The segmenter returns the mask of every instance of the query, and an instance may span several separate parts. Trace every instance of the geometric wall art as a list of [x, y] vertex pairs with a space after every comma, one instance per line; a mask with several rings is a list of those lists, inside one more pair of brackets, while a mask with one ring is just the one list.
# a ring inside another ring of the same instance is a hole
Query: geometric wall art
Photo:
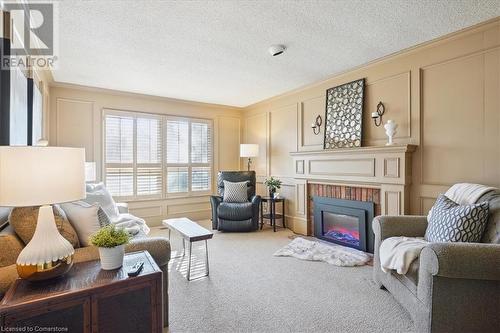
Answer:
[[364, 100], [364, 78], [335, 87], [331, 88], [326, 91], [326, 107], [325, 124], [324, 149], [346, 148], [357, 147], [361, 147], [362, 131], [362, 120]]

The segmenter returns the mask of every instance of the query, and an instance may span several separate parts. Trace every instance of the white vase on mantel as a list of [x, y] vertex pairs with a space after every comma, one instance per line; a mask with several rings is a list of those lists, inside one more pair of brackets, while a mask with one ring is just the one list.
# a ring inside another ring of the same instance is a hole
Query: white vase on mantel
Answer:
[[385, 132], [388, 137], [388, 141], [386, 144], [386, 146], [394, 145], [393, 138], [396, 133], [397, 133], [397, 129], [398, 125], [392, 120], [388, 120], [384, 127], [386, 131]]

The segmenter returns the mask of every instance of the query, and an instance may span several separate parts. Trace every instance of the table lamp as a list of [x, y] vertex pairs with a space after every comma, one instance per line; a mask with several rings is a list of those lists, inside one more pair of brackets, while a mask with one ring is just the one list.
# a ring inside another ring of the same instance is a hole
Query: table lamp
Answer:
[[75, 201], [85, 198], [85, 150], [81, 148], [51, 147], [28, 147], [2, 146], [0, 150], [0, 206], [17, 207], [40, 206], [37, 223], [33, 237], [20, 253], [16, 263], [19, 276], [33, 281], [49, 279], [66, 273], [72, 267], [74, 250], [72, 246], [59, 232], [56, 225], [51, 204]]
[[250, 171], [251, 159], [251, 157], [258, 157], [259, 153], [259, 148], [258, 144], [240, 144], [240, 157], [248, 157], [247, 167], [248, 171]]

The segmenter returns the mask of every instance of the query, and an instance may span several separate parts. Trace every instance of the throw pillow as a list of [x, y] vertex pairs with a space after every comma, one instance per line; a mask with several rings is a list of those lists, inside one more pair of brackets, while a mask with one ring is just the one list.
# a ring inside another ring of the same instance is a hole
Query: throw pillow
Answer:
[[[38, 205], [33, 207], [17, 207], [12, 209], [9, 218], [9, 222], [18, 236], [26, 245], [30, 241], [34, 234], [37, 222], [39, 209]], [[63, 237], [70, 242], [74, 248], [78, 248], [80, 244], [76, 231], [69, 222], [65, 213], [59, 205], [52, 205], [56, 225], [58, 230]]]
[[103, 227], [110, 224], [110, 220], [102, 208], [97, 204], [92, 204], [82, 201], [73, 202], [62, 204], [62, 207], [66, 213], [70, 222], [75, 229], [82, 246], [90, 246], [89, 237]]
[[82, 200], [90, 204], [97, 203], [106, 213], [111, 220], [118, 218], [119, 212], [116, 204], [111, 194], [105, 187], [103, 183], [99, 183], [97, 184], [87, 184], [86, 187], [87, 192], [86, 194], [86, 198]]
[[500, 244], [500, 191], [492, 191], [484, 195], [478, 200], [481, 202], [488, 202], [489, 206], [489, 216], [488, 220], [482, 240], [483, 243], [487, 243]]
[[224, 180], [224, 191], [223, 202], [231, 202], [240, 203], [248, 201], [247, 190], [247, 181], [241, 182], [230, 182]]
[[11, 226], [7, 226], [0, 234], [0, 267], [8, 266], [16, 263], [17, 258], [25, 245], [21, 239], [16, 235]]
[[488, 220], [488, 203], [486, 202], [470, 205], [459, 205], [444, 195], [440, 195], [432, 208], [432, 213], [428, 222], [428, 226], [425, 235], [425, 240], [432, 242], [480, 242], [482, 236], [484, 232], [486, 224]]

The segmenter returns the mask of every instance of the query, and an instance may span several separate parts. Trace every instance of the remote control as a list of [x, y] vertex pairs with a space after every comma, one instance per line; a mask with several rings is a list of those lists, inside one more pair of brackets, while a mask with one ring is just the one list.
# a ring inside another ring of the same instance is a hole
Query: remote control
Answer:
[[138, 262], [127, 272], [128, 276], [133, 277], [139, 275], [143, 268], [145, 262], [141, 261], [139, 262]]

